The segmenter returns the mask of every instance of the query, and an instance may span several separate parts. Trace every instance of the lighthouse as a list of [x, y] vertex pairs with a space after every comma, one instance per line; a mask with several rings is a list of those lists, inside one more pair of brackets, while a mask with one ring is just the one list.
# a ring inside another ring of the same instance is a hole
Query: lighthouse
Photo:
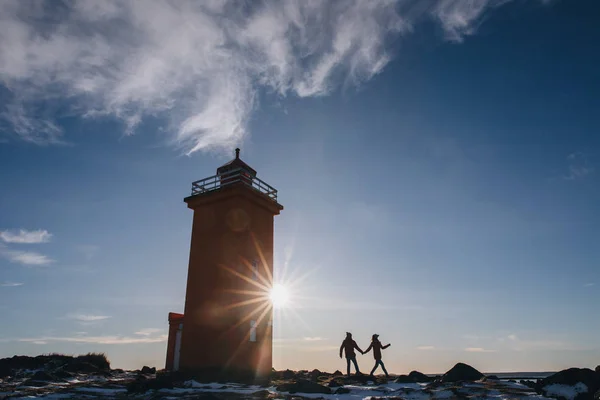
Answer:
[[269, 292], [273, 285], [273, 256], [274, 218], [284, 207], [278, 203], [277, 190], [257, 177], [257, 172], [240, 158], [240, 150], [236, 149], [234, 159], [218, 168], [215, 175], [192, 183], [191, 195], [183, 199], [189, 209], [193, 210], [193, 218], [184, 314], [169, 313], [169, 335], [167, 349], [166, 369], [190, 373], [208, 379], [220, 378], [262, 380], [267, 379], [272, 367], [272, 306], [269, 300]]

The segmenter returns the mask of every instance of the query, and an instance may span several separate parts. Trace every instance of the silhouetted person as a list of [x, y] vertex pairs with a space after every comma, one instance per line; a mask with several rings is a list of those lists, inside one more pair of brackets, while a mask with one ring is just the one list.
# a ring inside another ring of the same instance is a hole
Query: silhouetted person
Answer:
[[350, 332], [346, 332], [346, 337], [342, 343], [340, 349], [340, 358], [342, 358], [342, 351], [345, 350], [345, 355], [347, 362], [347, 375], [350, 376], [351, 364], [351, 360], [353, 363], [357, 374], [361, 374], [356, 360], [356, 355], [353, 349], [357, 349], [361, 354], [364, 354], [362, 350], [358, 346], [356, 342], [352, 339], [352, 335]]
[[380, 336], [377, 334], [372, 335], [372, 341], [370, 345], [367, 349], [363, 354], [368, 353], [372, 347], [375, 361], [375, 365], [371, 371], [370, 376], [374, 376], [373, 375], [378, 366], [381, 366], [387, 378], [389, 378], [389, 375], [381, 359], [382, 359], [381, 350], [387, 348], [392, 344], [388, 344], [384, 346], [381, 343], [378, 338]]

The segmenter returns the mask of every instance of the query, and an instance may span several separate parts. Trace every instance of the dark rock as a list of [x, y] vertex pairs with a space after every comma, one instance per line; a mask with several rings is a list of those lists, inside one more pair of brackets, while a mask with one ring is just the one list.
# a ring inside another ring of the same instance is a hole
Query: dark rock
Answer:
[[600, 390], [598, 390], [595, 394], [593, 398], [595, 400], [600, 400]]
[[413, 383], [415, 382], [412, 377], [411, 377], [407, 375], [398, 375], [394, 381], [396, 383]]
[[341, 371], [337, 370], [331, 375], [335, 377], [336, 376], [343, 376], [343, 373]]
[[408, 376], [410, 378], [415, 382], [420, 383], [424, 383], [433, 381], [433, 378], [430, 377], [420, 372], [416, 371], [411, 371]]
[[50, 384], [50, 382], [46, 381], [41, 381], [30, 379], [28, 379], [20, 384], [19, 386], [25, 386], [38, 387], [42, 387], [46, 386]]
[[536, 389], [537, 384], [535, 381], [529, 380], [521, 380], [518, 382], [530, 388], [535, 389]]
[[5, 378], [9, 376], [12, 376], [13, 374], [12, 370], [6, 365], [0, 365], [0, 379]]
[[271, 395], [271, 393], [267, 390], [260, 390], [258, 391], [251, 394], [253, 395], [251, 395], [253, 399], [266, 399], [270, 397]]
[[74, 376], [74, 374], [67, 371], [62, 368], [60, 368], [50, 372], [52, 375], [60, 379], [66, 379], [73, 378]]
[[115, 370], [111, 370], [115, 373], [121, 374], [124, 373], [124, 370], [122, 369], [113, 369]]
[[487, 380], [499, 380], [499, 377], [495, 375], [488, 375], [484, 378]]
[[331, 379], [327, 384], [327, 386], [331, 388], [335, 388], [339, 387], [343, 385], [339, 380], [335, 379]]
[[598, 365], [597, 367], [596, 365], [595, 372], [600, 374], [600, 365]]
[[31, 380], [40, 381], [56, 381], [57, 379], [56, 377], [44, 371], [36, 371], [31, 378]]
[[575, 398], [576, 400], [589, 399], [593, 398], [592, 394], [596, 393], [596, 391], [600, 390], [600, 375], [588, 368], [570, 368], [559, 372], [538, 381], [536, 389], [543, 394], [544, 392], [544, 387], [554, 384], [559, 384], [573, 386], [580, 382], [586, 385], [588, 389], [586, 393], [581, 393]]
[[275, 388], [280, 392], [299, 393], [314, 393], [331, 394], [331, 389], [329, 388], [309, 380], [300, 379], [295, 382], [281, 384]]
[[194, 397], [194, 399], [199, 400], [221, 400], [220, 398], [210, 393], [203, 393], [205, 394], [200, 394]]
[[347, 394], [351, 392], [351, 390], [347, 388], [343, 387], [340, 387], [335, 390], [334, 394]]
[[78, 360], [74, 360], [63, 367], [64, 370], [68, 372], [85, 374], [96, 373], [100, 370], [97, 366], [87, 362]]
[[467, 381], [472, 381], [479, 380], [485, 376], [480, 372], [474, 368], [466, 364], [462, 363], [457, 363], [456, 365], [444, 374], [441, 378], [441, 382], [446, 383], [450, 382]]
[[295, 376], [296, 375], [295, 372], [288, 369], [284, 370], [286, 371], [281, 372], [281, 378], [284, 379], [293, 379]]
[[141, 373], [144, 374], [155, 374], [156, 372], [156, 368], [154, 367], [151, 368], [147, 366], [143, 366], [142, 370], [141, 368]]
[[319, 376], [323, 375], [322, 374], [318, 369], [315, 369], [309, 373], [308, 376], [311, 380], [316, 381], [318, 380]]
[[173, 389], [173, 379], [170, 375], [166, 374], [160, 374], [152, 379], [147, 379], [144, 375], [139, 375], [134, 381], [129, 383], [126, 387], [129, 393], [144, 393], [149, 390], [169, 389]]

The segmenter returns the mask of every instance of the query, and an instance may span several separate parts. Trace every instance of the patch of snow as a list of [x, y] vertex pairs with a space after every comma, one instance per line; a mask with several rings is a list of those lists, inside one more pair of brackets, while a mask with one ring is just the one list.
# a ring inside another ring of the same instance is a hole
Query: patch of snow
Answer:
[[558, 384], [553, 384], [543, 387], [543, 391], [550, 396], [561, 396], [569, 400], [573, 400], [579, 393], [588, 393], [588, 388], [583, 382], [579, 382], [574, 386]]
[[112, 388], [90, 387], [78, 387], [73, 390], [80, 392], [92, 393], [96, 394], [109, 395], [123, 393], [127, 392], [127, 390], [123, 388]]

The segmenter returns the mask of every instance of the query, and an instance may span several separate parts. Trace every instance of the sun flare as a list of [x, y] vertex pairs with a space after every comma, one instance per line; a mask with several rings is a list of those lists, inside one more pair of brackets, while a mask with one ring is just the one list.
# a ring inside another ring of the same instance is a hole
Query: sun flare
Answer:
[[284, 308], [287, 303], [289, 299], [289, 294], [287, 288], [280, 284], [274, 284], [269, 293], [269, 297], [274, 308]]

